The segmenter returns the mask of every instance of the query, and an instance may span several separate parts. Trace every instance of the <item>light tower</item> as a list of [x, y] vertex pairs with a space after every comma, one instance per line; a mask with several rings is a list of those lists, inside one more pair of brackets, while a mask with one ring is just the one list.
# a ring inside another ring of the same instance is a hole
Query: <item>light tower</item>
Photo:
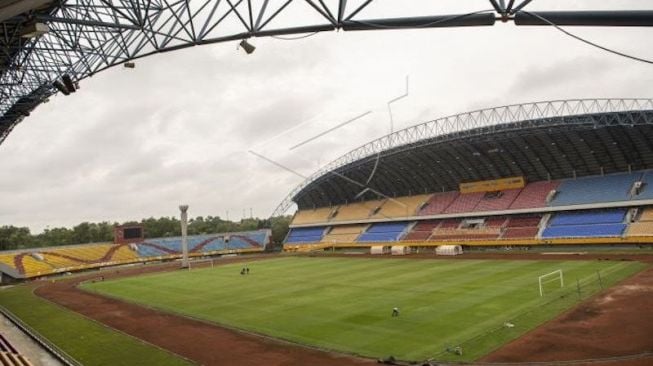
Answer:
[[179, 208], [181, 212], [181, 229], [182, 253], [182, 257], [181, 268], [188, 268], [188, 254], [187, 231], [187, 211], [189, 207], [188, 205], [180, 205]]

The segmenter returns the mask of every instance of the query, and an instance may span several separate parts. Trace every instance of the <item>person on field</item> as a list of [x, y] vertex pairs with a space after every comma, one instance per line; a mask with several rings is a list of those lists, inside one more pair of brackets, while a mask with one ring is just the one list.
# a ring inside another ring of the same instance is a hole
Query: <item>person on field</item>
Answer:
[[242, 268], [240, 272], [241, 275], [245, 275], [245, 268]]
[[392, 311], [392, 317], [398, 317], [399, 315], [399, 309], [400, 308], [394, 307]]

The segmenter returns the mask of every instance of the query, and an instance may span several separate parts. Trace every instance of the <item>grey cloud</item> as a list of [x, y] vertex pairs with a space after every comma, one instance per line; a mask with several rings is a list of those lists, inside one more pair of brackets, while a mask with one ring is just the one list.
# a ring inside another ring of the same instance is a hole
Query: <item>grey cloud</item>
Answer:
[[[0, 224], [28, 225], [36, 232], [47, 226], [70, 225], [89, 220], [123, 221], [152, 216], [176, 215], [179, 202], [191, 204], [191, 215], [224, 215], [229, 209], [231, 218], [239, 218], [244, 208], [264, 217], [303, 179], [251, 155], [246, 150], [296, 125], [319, 116], [313, 121], [256, 149], [306, 176], [348, 151], [388, 132], [389, 128], [385, 102], [403, 91], [404, 75], [411, 74], [411, 95], [393, 108], [396, 128], [475, 108], [534, 100], [595, 96], [602, 93], [613, 96], [649, 94], [653, 73], [650, 68], [606, 54], [566, 39], [552, 29], [522, 29], [501, 25], [494, 28], [343, 33], [327, 33], [294, 42], [271, 39], [252, 39], [258, 49], [251, 56], [235, 50], [235, 43], [197, 47], [138, 60], [135, 69], [114, 68], [83, 81], [80, 92], [68, 97], [58, 96], [36, 110], [0, 148]], [[606, 35], [601, 30], [582, 29], [584, 35], [645, 55], [652, 30], [615, 30]], [[288, 147], [367, 110], [375, 110], [372, 117], [348, 125], [291, 152]], [[550, 48], [551, 42], [558, 44], [554, 53]], [[457, 2], [447, 1], [445, 6], [455, 6]]]

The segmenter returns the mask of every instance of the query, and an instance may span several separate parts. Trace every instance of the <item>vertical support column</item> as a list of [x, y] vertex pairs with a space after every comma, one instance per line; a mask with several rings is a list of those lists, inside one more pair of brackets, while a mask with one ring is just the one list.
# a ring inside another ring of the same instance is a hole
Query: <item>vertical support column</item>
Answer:
[[188, 205], [180, 205], [179, 208], [181, 212], [181, 218], [180, 216], [181, 226], [181, 230], [182, 252], [182, 257], [181, 268], [188, 268], [188, 254], [187, 231], [187, 215]]

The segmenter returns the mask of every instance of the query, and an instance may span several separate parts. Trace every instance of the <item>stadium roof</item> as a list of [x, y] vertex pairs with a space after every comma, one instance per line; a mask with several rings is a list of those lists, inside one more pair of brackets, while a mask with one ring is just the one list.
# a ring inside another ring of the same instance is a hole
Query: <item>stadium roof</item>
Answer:
[[461, 13], [452, 15], [430, 14], [427, 2], [419, 2], [425, 9], [411, 16], [396, 18], [399, 6], [374, 19], [365, 18], [364, 12], [379, 0], [290, 0], [280, 1], [258, 0], [119, 0], [0, 0], [0, 145], [16, 125], [41, 103], [60, 90], [53, 85], [64, 76], [69, 76], [67, 85], [75, 85], [81, 80], [113, 66], [145, 56], [198, 45], [240, 40], [255, 37], [310, 33], [337, 30], [347, 31], [476, 26], [491, 26], [496, 20], [513, 21], [516, 25], [653, 26], [653, 11], [581, 11], [527, 12], [523, 10], [532, 0], [507, 1], [487, 1], [487, 10], [468, 11], [460, 1]]
[[296, 188], [276, 210], [277, 215], [287, 211], [293, 201], [301, 208], [319, 207], [353, 202], [359, 199], [372, 199], [419, 194], [458, 189], [459, 183], [523, 175], [529, 181], [566, 178], [653, 168], [653, 99], [599, 99], [538, 102], [485, 109], [441, 118], [411, 127], [380, 138], [349, 152], [321, 169]]

